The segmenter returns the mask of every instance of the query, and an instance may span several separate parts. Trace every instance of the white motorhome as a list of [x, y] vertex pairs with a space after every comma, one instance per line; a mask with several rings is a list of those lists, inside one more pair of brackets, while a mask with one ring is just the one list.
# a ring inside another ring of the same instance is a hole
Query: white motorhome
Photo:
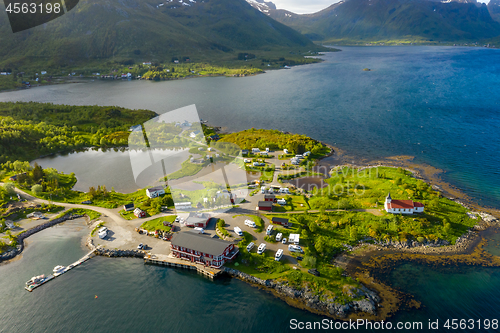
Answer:
[[256, 223], [254, 221], [250, 220], [246, 219], [248, 220], [245, 220], [244, 224], [247, 226], [254, 228], [256, 228]]
[[282, 249], [278, 249], [275, 255], [275, 261], [280, 261], [280, 258], [281, 260], [283, 254], [283, 250]]
[[274, 227], [273, 229], [273, 225], [269, 225], [267, 228], [266, 233], [267, 235], [271, 235], [273, 231]]
[[261, 243], [258, 248], [257, 250], [257, 254], [261, 254], [265, 252], [266, 248], [266, 244], [265, 243]]

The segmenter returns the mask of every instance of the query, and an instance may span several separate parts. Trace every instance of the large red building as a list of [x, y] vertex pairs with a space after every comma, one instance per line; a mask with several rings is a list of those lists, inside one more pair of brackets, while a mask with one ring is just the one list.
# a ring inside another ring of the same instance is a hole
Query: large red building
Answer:
[[209, 214], [191, 212], [187, 218], [184, 224], [188, 227], [197, 227], [206, 228], [210, 219], [211, 218]]
[[207, 236], [190, 231], [178, 233], [172, 238], [171, 245], [171, 249], [172, 255], [178, 258], [185, 259], [208, 266], [216, 268], [222, 267], [226, 262], [235, 258], [239, 251], [233, 244], [216, 238], [211, 238]]

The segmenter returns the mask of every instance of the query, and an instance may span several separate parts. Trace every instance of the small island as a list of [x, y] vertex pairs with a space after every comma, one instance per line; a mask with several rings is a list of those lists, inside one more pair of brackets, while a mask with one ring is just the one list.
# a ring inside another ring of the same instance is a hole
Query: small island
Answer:
[[[18, 136], [6, 130], [1, 137], [0, 234], [0, 261], [11, 259], [23, 250], [23, 240], [33, 233], [70, 218], [87, 216], [90, 237], [85, 242], [96, 254], [113, 257], [124, 256], [143, 258], [146, 263], [195, 269], [212, 278], [220, 274], [228, 274], [270, 291], [293, 306], [336, 318], [384, 319], [395, 313], [401, 305], [397, 292], [375, 277], [378, 271], [386, 271], [400, 260], [427, 260], [422, 254], [434, 253], [433, 260], [467, 251], [470, 255], [456, 259], [468, 264], [499, 265], [498, 258], [483, 253], [476, 232], [497, 223], [495, 217], [446, 196], [410, 168], [384, 164], [353, 165], [349, 163], [329, 165], [325, 162], [329, 156], [336, 154], [336, 149], [306, 136], [273, 130], [250, 129], [235, 133], [224, 133], [203, 123], [200, 132], [187, 125], [158, 125], [156, 131], [168, 126], [172, 135], [160, 138], [168, 147], [188, 146], [190, 155], [180, 169], [160, 180], [161, 185], [123, 194], [98, 183], [86, 192], [73, 191], [77, 176], [28, 163], [33, 159], [43, 155], [94, 147], [119, 149], [132, 140], [130, 128], [157, 116], [152, 111], [93, 106], [74, 107], [35, 103], [0, 103], [0, 120], [6, 128], [16, 129]], [[226, 187], [210, 179], [210, 174], [216, 167], [233, 167], [245, 175], [245, 182]], [[196, 178], [196, 188], [176, 188], [176, 181]], [[113, 231], [113, 240], [106, 237], [107, 230]]]

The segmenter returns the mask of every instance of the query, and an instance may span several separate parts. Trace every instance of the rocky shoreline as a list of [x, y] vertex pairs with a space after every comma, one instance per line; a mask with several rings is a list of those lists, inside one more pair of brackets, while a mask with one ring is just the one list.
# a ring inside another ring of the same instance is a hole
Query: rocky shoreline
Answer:
[[363, 286], [353, 291], [351, 296], [359, 300], [354, 300], [345, 304], [335, 302], [335, 298], [322, 299], [311, 290], [307, 288], [303, 289], [298, 289], [291, 287], [284, 283], [273, 280], [263, 280], [237, 270], [223, 266], [222, 270], [230, 276], [273, 292], [277, 296], [287, 301], [287, 303], [300, 307], [312, 312], [340, 319], [344, 319], [350, 314], [358, 312], [363, 312], [372, 315], [376, 315], [381, 300], [377, 293]]
[[115, 258], [118, 257], [122, 257], [139, 258], [143, 259], [146, 254], [146, 251], [140, 250], [130, 250], [110, 249], [106, 249], [102, 247], [97, 247], [95, 246], [91, 237], [88, 238], [85, 244], [90, 250], [93, 250], [96, 255]]
[[86, 215], [67, 214], [61, 217], [51, 220], [45, 223], [32, 228], [25, 231], [17, 235], [17, 239], [18, 243], [15, 249], [4, 253], [0, 255], [0, 263], [4, 261], [13, 259], [21, 253], [24, 249], [24, 239], [25, 239], [34, 234], [45, 229], [68, 220], [84, 217]]

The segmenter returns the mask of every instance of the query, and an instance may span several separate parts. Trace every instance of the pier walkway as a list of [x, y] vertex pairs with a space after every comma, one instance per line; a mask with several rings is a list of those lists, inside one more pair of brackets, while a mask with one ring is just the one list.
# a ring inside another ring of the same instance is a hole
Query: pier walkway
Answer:
[[80, 265], [88, 260], [93, 257], [95, 250], [96, 249], [94, 249], [81, 258], [75, 262], [66, 267], [60, 271], [56, 273], [49, 275], [39, 282], [34, 284], [26, 285], [25, 289], [30, 292], [44, 284], [69, 271], [74, 268]]
[[211, 267], [209, 267], [186, 260], [179, 259], [171, 255], [151, 254], [147, 254], [144, 258], [146, 264], [151, 264], [165, 266], [176, 267], [180, 268], [193, 270], [197, 270], [198, 273], [203, 275], [208, 278], [213, 279], [221, 273], [222, 270]]

